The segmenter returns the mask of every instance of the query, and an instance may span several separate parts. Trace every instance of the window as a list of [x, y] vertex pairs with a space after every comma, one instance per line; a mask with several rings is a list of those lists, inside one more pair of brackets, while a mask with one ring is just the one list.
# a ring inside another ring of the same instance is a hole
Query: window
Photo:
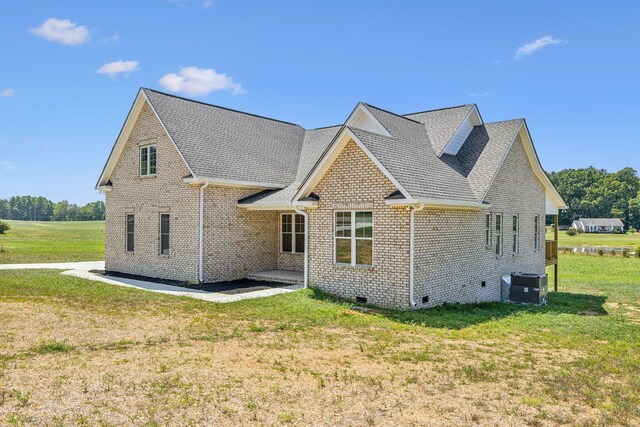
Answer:
[[490, 214], [486, 214], [485, 229], [485, 245], [488, 249], [489, 248], [491, 244], [491, 216]]
[[500, 214], [496, 214], [496, 219], [495, 223], [496, 229], [496, 236], [495, 251], [496, 255], [501, 256], [502, 254], [502, 215]]
[[358, 211], [339, 211], [335, 213], [335, 230], [334, 234], [335, 246], [334, 250], [335, 258], [335, 262], [339, 264], [348, 264], [354, 266], [372, 266], [373, 237], [373, 216], [372, 212]]
[[160, 249], [159, 253], [162, 255], [169, 255], [169, 249], [170, 227], [170, 214], [160, 214]]
[[516, 215], [513, 215], [512, 221], [513, 247], [512, 245], [513, 254], [515, 254], [519, 253], [519, 217], [516, 213]]
[[303, 215], [299, 214], [281, 214], [281, 252], [304, 253], [305, 249], [305, 220]]
[[537, 251], [539, 250], [539, 216], [535, 214], [534, 219], [534, 250]]
[[134, 252], [134, 237], [135, 223], [135, 219], [133, 214], [127, 214], [126, 217], [126, 252]]
[[157, 147], [156, 145], [148, 145], [140, 148], [140, 176], [152, 176], [156, 175], [156, 169]]

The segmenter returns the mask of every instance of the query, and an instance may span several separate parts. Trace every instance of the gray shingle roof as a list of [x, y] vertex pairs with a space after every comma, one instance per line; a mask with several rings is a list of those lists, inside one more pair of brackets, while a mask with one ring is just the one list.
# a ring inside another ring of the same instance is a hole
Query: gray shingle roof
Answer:
[[459, 106], [404, 115], [404, 117], [410, 118], [424, 124], [436, 154], [441, 154], [447, 144], [464, 119], [469, 113], [473, 107], [473, 104]]
[[492, 182], [501, 163], [523, 122], [522, 118], [508, 121], [483, 124], [474, 128], [456, 156], [475, 196], [479, 201], [483, 198]]
[[296, 177], [296, 181], [302, 182], [308, 174], [336, 135], [341, 127], [340, 125], [318, 129], [308, 130], [305, 134]]
[[298, 125], [265, 118], [165, 94], [148, 89], [142, 89], [196, 177], [200, 177], [270, 183], [287, 185], [294, 181], [296, 176], [305, 130]]
[[366, 104], [367, 108], [382, 125], [391, 133], [393, 137], [388, 137], [357, 129], [351, 129], [383, 165], [414, 198], [424, 198], [445, 199], [461, 201], [477, 201], [474, 197], [468, 182], [462, 174], [436, 155], [424, 125], [411, 119], [388, 112]]
[[261, 206], [280, 206], [289, 205], [296, 193], [301, 183], [297, 181], [282, 189], [276, 190], [265, 190], [245, 198], [238, 201], [239, 204], [244, 205], [250, 205], [258, 207]]
[[580, 218], [580, 220], [585, 226], [589, 226], [608, 227], [608, 226], [623, 227], [624, 225], [621, 219], [615, 218]]
[[[298, 125], [262, 117], [186, 99], [143, 88], [146, 96], [196, 177], [279, 184], [285, 187], [280, 190], [266, 190], [241, 200], [240, 204], [267, 205], [288, 205], [302, 184], [342, 127], [338, 126], [307, 130]], [[348, 127], [412, 197], [418, 199], [442, 199], [466, 202], [481, 202], [522, 122], [518, 120], [483, 124], [475, 127], [456, 155], [439, 154], [473, 107], [469, 105], [410, 114], [403, 116], [366, 104], [362, 104], [384, 127], [392, 136], [386, 136], [353, 127]]]

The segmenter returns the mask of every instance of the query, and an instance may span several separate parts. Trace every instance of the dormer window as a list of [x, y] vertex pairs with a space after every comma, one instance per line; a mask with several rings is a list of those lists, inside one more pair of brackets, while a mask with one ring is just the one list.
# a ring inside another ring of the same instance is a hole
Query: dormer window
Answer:
[[157, 145], [148, 145], [140, 148], [140, 176], [155, 176], [156, 174]]

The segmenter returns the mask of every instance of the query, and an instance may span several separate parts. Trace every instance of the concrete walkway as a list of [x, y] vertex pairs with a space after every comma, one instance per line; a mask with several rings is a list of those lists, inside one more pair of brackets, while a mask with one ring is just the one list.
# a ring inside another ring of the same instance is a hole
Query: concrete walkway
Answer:
[[93, 261], [91, 262], [78, 262], [56, 263], [44, 263], [22, 264], [0, 264], [0, 270], [29, 269], [53, 269], [68, 270], [72, 269], [87, 270], [104, 270], [105, 266], [105, 261]]
[[113, 277], [108, 277], [98, 273], [94, 273], [90, 270], [104, 270], [105, 264], [103, 260], [96, 262], [57, 263], [41, 264], [0, 264], [0, 270], [33, 269], [56, 269], [65, 270], [61, 274], [104, 283], [177, 296], [184, 296], [211, 302], [222, 303], [226, 303], [248, 299], [261, 298], [295, 291], [303, 287], [296, 285], [268, 289], [236, 294], [228, 294], [204, 291], [146, 281], [125, 278]]

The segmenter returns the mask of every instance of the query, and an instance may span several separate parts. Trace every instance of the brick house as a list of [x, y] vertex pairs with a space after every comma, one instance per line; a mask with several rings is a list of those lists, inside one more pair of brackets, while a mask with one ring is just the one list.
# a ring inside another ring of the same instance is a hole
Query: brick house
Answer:
[[429, 307], [448, 302], [499, 301], [501, 277], [514, 272], [545, 272], [544, 214], [555, 214], [566, 205], [541, 168], [524, 119], [484, 123], [475, 104], [401, 115], [360, 102], [343, 125], [309, 130], [298, 125], [210, 105], [142, 88], [137, 96], [96, 186], [106, 194], [106, 270], [188, 282], [219, 282], [251, 277], [301, 280], [305, 285], [348, 298], [386, 307], [403, 308]]

